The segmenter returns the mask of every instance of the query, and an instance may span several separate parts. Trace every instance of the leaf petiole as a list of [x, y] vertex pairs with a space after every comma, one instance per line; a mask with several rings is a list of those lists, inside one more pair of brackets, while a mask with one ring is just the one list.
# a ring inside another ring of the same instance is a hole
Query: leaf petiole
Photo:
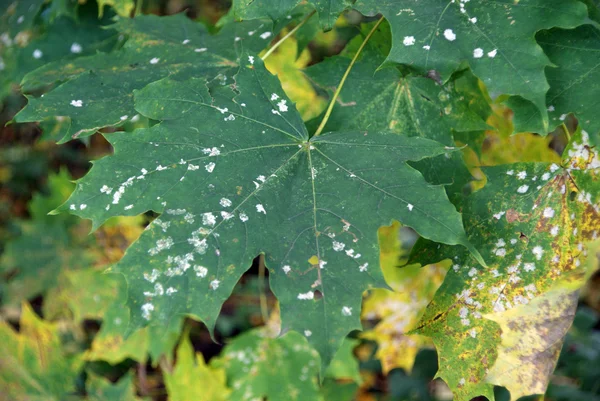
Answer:
[[331, 114], [336, 101], [346, 80], [358, 57], [369, 40], [383, 21], [384, 17], [382, 16], [373, 27], [365, 38], [351, 61], [342, 78], [331, 100], [324, 117], [316, 131], [314, 135], [315, 137], [320, 135], [324, 128]]
[[297, 25], [275, 43], [261, 58], [263, 61], [267, 58], [286, 40], [290, 37], [301, 27], [316, 13], [316, 10], [314, 10], [310, 13]]

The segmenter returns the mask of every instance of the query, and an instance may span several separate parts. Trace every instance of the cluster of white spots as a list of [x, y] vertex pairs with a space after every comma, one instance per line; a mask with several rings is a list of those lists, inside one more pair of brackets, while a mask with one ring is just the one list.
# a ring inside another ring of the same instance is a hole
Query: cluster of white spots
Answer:
[[355, 253], [354, 249], [349, 249], [345, 251], [346, 255], [354, 259], [357, 259], [361, 257], [362, 255], [359, 253], [355, 254]]
[[518, 187], [517, 192], [523, 194], [527, 192], [529, 188], [529, 186], [527, 185], [522, 185]]
[[182, 44], [186, 45], [186, 44], [190, 43], [190, 40], [188, 39], [186, 39], [182, 41]]
[[266, 39], [272, 36], [272, 33], [269, 31], [267, 31], [261, 34], [260, 35], [260, 36], [262, 39]]
[[145, 279], [151, 283], [154, 283], [160, 275], [160, 273], [157, 269], [153, 269], [151, 273], [152, 274], [145, 273], [143, 274], [144, 278]]
[[452, 29], [446, 29], [443, 33], [444, 37], [449, 41], [453, 41], [456, 39], [456, 35], [453, 31]]
[[227, 107], [223, 108], [221, 108], [217, 106], [215, 108], [222, 114], [226, 114], [224, 113], [228, 112], [228, 108]]
[[214, 227], [216, 223], [216, 218], [214, 214], [209, 212], [202, 214], [202, 224], [205, 226], [209, 226]]
[[179, 291], [173, 287], [169, 287], [166, 291], [166, 295], [170, 296], [171, 295]]
[[477, 269], [473, 267], [469, 270], [468, 275], [470, 277], [474, 277], [478, 273]]
[[257, 204], [256, 207], [256, 209], [258, 213], [262, 213], [266, 215], [266, 211], [263, 205], [261, 204]]
[[83, 101], [81, 100], [72, 100], [70, 103], [71, 106], [76, 107], [82, 107], [83, 105]]
[[[202, 150], [203, 154], [207, 155], [211, 157], [217, 156], [221, 154], [220, 150], [216, 147], [211, 147], [213, 148], [205, 148]], [[227, 108], [223, 109], [223, 110], [227, 111]], [[220, 108], [219, 110], [221, 110]]]
[[288, 265], [284, 265], [282, 268], [283, 272], [287, 275], [291, 271], [291, 267]]
[[498, 220], [502, 219], [501, 218], [505, 213], [505, 211], [503, 211], [493, 214], [493, 217], [497, 219]]
[[191, 213], [186, 213], [184, 217], [184, 221], [189, 224], [190, 224], [194, 223], [195, 219], [194, 220], [194, 215]]
[[153, 256], [164, 250], [168, 250], [169, 249], [173, 246], [174, 242], [172, 238], [168, 237], [164, 239], [160, 239], [156, 241], [156, 246], [148, 250], [148, 253]]
[[159, 164], [155, 169], [155, 171], [163, 171], [168, 169], [168, 167], [164, 166], [163, 166]]
[[120, 117], [120, 120], [123, 121], [127, 120], [128, 116], [129, 115], [124, 115]]
[[495, 49], [487, 53], [488, 57], [493, 58], [497, 55], [497, 49]]
[[191, 171], [195, 171], [199, 169], [200, 167], [199, 165], [195, 165], [191, 163], [187, 165], [189, 166], [188, 167], [187, 170]]
[[211, 162], [205, 165], [206, 172], [212, 173], [213, 172], [216, 165], [214, 162]]
[[193, 253], [188, 253], [184, 255], [178, 255], [174, 257], [169, 255], [166, 261], [169, 266], [175, 265], [173, 267], [169, 267], [164, 274], [168, 277], [179, 276], [183, 275], [191, 266], [191, 262], [195, 259]]
[[334, 240], [332, 244], [333, 246], [333, 250], [337, 252], [338, 252], [342, 251], [345, 247], [345, 244], [341, 242], [335, 241]]
[[157, 283], [154, 286], [154, 292], [147, 291], [143, 292], [143, 294], [144, 296], [149, 297], [162, 296], [164, 293], [164, 289], [162, 285], [163, 284]]
[[474, 24], [476, 23], [478, 19], [475, 17], [471, 17], [473, 18], [469, 18], [469, 21]]
[[226, 211], [221, 211], [220, 213], [222, 218], [225, 220], [229, 220], [234, 217], [234, 214]]
[[461, 323], [463, 326], [467, 326], [470, 325], [470, 320], [467, 318], [469, 314], [469, 312], [468, 308], [464, 307], [462, 307], [459, 311], [459, 316], [461, 319]]
[[368, 263], [364, 263], [364, 264], [359, 266], [359, 271], [361, 272], [365, 272], [367, 269], [369, 264]]
[[124, 210], [130, 210], [132, 209], [134, 205], [132, 204], [126, 206], [125, 205]]
[[71, 53], [78, 54], [82, 52], [82, 47], [79, 43], [75, 42], [71, 45], [70, 49]]
[[550, 207], [546, 207], [543, 212], [543, 217], [546, 218], [550, 218], [554, 217], [555, 211]]
[[558, 235], [559, 231], [559, 226], [556, 225], [551, 228], [550, 233], [553, 237], [556, 237]]
[[306, 337], [310, 337], [312, 334], [313, 333], [309, 330], [304, 330], [304, 334]]
[[510, 176], [514, 175], [514, 170], [509, 170], [505, 173], [508, 175], [512, 175]]
[[156, 57], [154, 59], [153, 57], [150, 61], [150, 64], [157, 64], [160, 60], [161, 59]]
[[219, 204], [223, 207], [230, 207], [232, 204], [231, 200], [230, 200], [226, 198], [221, 198], [219, 202]]
[[[568, 152], [568, 155], [571, 159], [570, 168], [578, 170], [583, 168], [587, 170], [595, 170], [600, 168], [600, 156], [598, 150], [590, 144], [589, 135], [587, 132], [582, 130], [581, 135], [582, 142], [573, 141], [572, 145]], [[554, 163], [551, 167], [551, 172], [553, 166], [555, 166]]]
[[324, 269], [325, 265], [327, 265], [328, 262], [327, 262], [323, 260], [319, 260], [319, 267], [320, 269]]
[[279, 99], [279, 95], [275, 94], [277, 93], [272, 93], [270, 99], [272, 101], [277, 101], [275, 100]]
[[239, 215], [240, 220], [243, 222], [247, 222], [249, 219], [249, 218], [245, 213], [241, 212]]
[[409, 203], [407, 205], [408, 210], [411, 211], [412, 211], [414, 207], [415, 206]]
[[187, 212], [186, 209], [167, 209], [166, 212], [167, 214], [174, 215], [182, 215], [186, 213]]
[[196, 252], [201, 255], [206, 253], [208, 246], [206, 238], [200, 238], [206, 235], [210, 232], [205, 228], [201, 227], [201, 228], [193, 232], [192, 233], [192, 237], [187, 239], [188, 243], [194, 247]]
[[248, 56], [248, 61], [251, 62], [249, 63], [253, 65], [254, 63], [254, 56]]
[[341, 311], [342, 315], [347, 316], [351, 316], [352, 314], [352, 307], [344, 306], [343, 306]]
[[151, 313], [154, 309], [154, 305], [150, 303], [146, 303], [141, 307], [142, 313], [142, 317], [147, 320], [151, 319], [150, 318]]
[[476, 338], [477, 336], [477, 330], [475, 329], [471, 329], [470, 331], [469, 329], [469, 334], [472, 338]]
[[278, 107], [280, 112], [286, 112], [288, 111], [288, 107], [286, 104], [287, 101], [285, 99], [281, 99], [277, 104], [277, 108]]
[[43, 52], [41, 50], [37, 49], [35, 49], [32, 54], [35, 59], [41, 59], [39, 58], [43, 57]]
[[526, 272], [530, 272], [535, 270], [536, 266], [535, 267], [535, 263], [524, 263], [524, 269]]
[[205, 278], [208, 273], [208, 269], [206, 267], [198, 265], [196, 265], [192, 268], [195, 272], [197, 277]]
[[536, 246], [532, 249], [532, 252], [535, 256], [538, 261], [541, 260], [544, 250], [540, 245]]
[[235, 120], [235, 116], [232, 114], [231, 114], [223, 119], [225, 120], [223, 121], [233, 121]]
[[103, 185], [100, 190], [101, 193], [109, 194], [111, 193], [113, 189], [112, 188], [107, 186], [108, 185]]
[[207, 50], [207, 48], [196, 48], [194, 51], [198, 53], [206, 52]]
[[311, 291], [309, 291], [305, 293], [299, 293], [297, 297], [297, 299], [302, 300], [310, 300], [314, 299], [314, 293]]
[[483, 57], [484, 52], [483, 49], [479, 48], [475, 48], [473, 52], [473, 57], [475, 58], [479, 58]]
[[459, 381], [459, 385], [462, 386], [463, 386], [467, 383], [466, 382], [465, 378], [461, 378]]
[[415, 40], [414, 36], [405, 36], [403, 40], [403, 44], [406, 46], [411, 46], [415, 44]]
[[425, 45], [424, 44], [423, 49], [428, 50], [430, 50], [431, 46], [429, 45]]
[[527, 176], [527, 172], [525, 171], [521, 171], [517, 174], [517, 178], [520, 180], [522, 180], [526, 178]]
[[213, 290], [217, 290], [220, 284], [220, 281], [215, 279], [210, 282], [210, 288]]

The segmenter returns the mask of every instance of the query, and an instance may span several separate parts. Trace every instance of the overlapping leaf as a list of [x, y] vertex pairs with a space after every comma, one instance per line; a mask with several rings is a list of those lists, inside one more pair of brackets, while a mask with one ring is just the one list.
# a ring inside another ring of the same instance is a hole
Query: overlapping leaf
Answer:
[[324, 398], [332, 389], [341, 390], [344, 386], [335, 380], [340, 379], [352, 383], [351, 389], [356, 389], [356, 384], [361, 382], [358, 369], [358, 362], [354, 357], [352, 351], [358, 341], [346, 339], [324, 375], [324, 387], [319, 388], [319, 360], [318, 353], [306, 343], [305, 339], [298, 333], [288, 333], [280, 337], [271, 330], [275, 327], [269, 326], [253, 330], [237, 337], [225, 347], [221, 355], [211, 362], [211, 367], [225, 370], [229, 386], [233, 389], [229, 399], [266, 399], [274, 401], [295, 400], [318, 401], [349, 400], [347, 388], [332, 397]]
[[[397, 68], [377, 69], [383, 61], [389, 40], [389, 29], [385, 25], [366, 47], [360, 61], [355, 64], [338, 99], [338, 105], [333, 111], [326, 128], [347, 129], [389, 130], [405, 136], [430, 138], [448, 146], [454, 146], [453, 132], [469, 132], [489, 128], [485, 123], [489, 108], [479, 88], [477, 79], [465, 71], [459, 77], [443, 86], [438, 85], [434, 80], [422, 77], [403, 76]], [[462, 159], [459, 152], [440, 156], [411, 164], [420, 171], [431, 184], [452, 184], [446, 189], [453, 203], [462, 197], [463, 186], [472, 178]], [[306, 74], [319, 85], [333, 93], [350, 61], [345, 57], [334, 57], [306, 69]], [[355, 47], [363, 40], [362, 34], [348, 46]]]
[[425, 2], [417, 0], [385, 1], [359, 0], [353, 5], [364, 14], [373, 15], [381, 12], [391, 24], [393, 37], [392, 48], [387, 61], [406, 64], [424, 73], [430, 70], [436, 70], [445, 82], [463, 63], [468, 64], [476, 75], [482, 80], [494, 95], [506, 94], [523, 98], [532, 102], [542, 113], [543, 121], [547, 123], [545, 96], [549, 87], [544, 74], [544, 67], [551, 65], [540, 46], [536, 44], [534, 36], [537, 31], [554, 27], [572, 28], [584, 22], [587, 12], [585, 5], [575, 0], [524, 0], [517, 2], [511, 0], [493, 1], [470, 1], [466, 0], [448, 1], [429, 0]]
[[187, 334], [177, 349], [177, 362], [175, 367], [172, 372], [163, 372], [166, 387], [169, 395], [169, 399], [173, 401], [223, 401], [230, 400], [231, 391], [227, 386], [225, 372], [223, 368], [215, 368], [207, 366], [201, 353], [195, 353]]
[[231, 83], [231, 77], [237, 68], [239, 54], [243, 48], [258, 51], [267, 45], [272, 34], [271, 23], [256, 21], [226, 25], [217, 35], [210, 35], [205, 27], [180, 14], [171, 17], [140, 16], [133, 19], [121, 19], [112, 27], [129, 37], [123, 48], [116, 52], [103, 53], [87, 57], [50, 63], [27, 75], [22, 82], [25, 91], [56, 82], [67, 81], [39, 98], [29, 97], [29, 105], [16, 116], [17, 122], [32, 122], [61, 116], [70, 118], [70, 124], [62, 135], [62, 142], [73, 138], [91, 135], [102, 127], [119, 125], [137, 118], [133, 102], [133, 91], [167, 76], [176, 80], [184, 80], [192, 77], [196, 78], [215, 79], [221, 84]]
[[449, 258], [453, 260], [453, 268], [427, 310], [417, 331], [433, 338], [440, 356], [440, 376], [452, 387], [457, 400], [467, 400], [481, 394], [493, 400], [493, 384], [507, 386], [513, 397], [544, 392], [557, 358], [562, 338], [570, 326], [576, 297], [573, 293], [582, 283], [585, 270], [581, 267], [586, 256], [585, 241], [597, 238], [600, 228], [600, 180], [598, 175], [600, 161], [597, 150], [591, 147], [587, 133], [577, 133], [565, 154], [562, 166], [552, 163], [519, 163], [483, 169], [489, 180], [485, 188], [471, 196], [464, 212], [470, 240], [480, 245], [489, 264], [489, 269], [482, 269], [468, 255], [443, 246], [438, 249], [434, 246], [422, 248], [421, 259], [425, 262]]
[[161, 213], [116, 267], [128, 279], [132, 326], [163, 325], [178, 314], [188, 313], [213, 328], [222, 304], [229, 296], [236, 282], [258, 254], [265, 251], [272, 288], [281, 303], [283, 327], [304, 333], [320, 353], [324, 364], [328, 364], [343, 338], [351, 330], [360, 328], [359, 316], [362, 291], [385, 284], [378, 265], [377, 227], [397, 218], [427, 237], [443, 243], [465, 245], [478, 255], [466, 240], [459, 215], [449, 202], [442, 187], [428, 185], [421, 175], [404, 163], [408, 160], [418, 160], [452, 151], [439, 143], [421, 138], [410, 138], [387, 132], [333, 132], [309, 139], [300, 117], [275, 78], [266, 71], [258, 57], [249, 55], [236, 80], [237, 95], [228, 88], [214, 90], [211, 98], [204, 80], [195, 79], [184, 82], [161, 80], [136, 93], [136, 109], [144, 115], [163, 122], [152, 128], [110, 135], [115, 154], [97, 162], [62, 209], [92, 220], [95, 227], [113, 215], [135, 215], [151, 209]]
[[25, 401], [35, 399], [53, 401], [64, 400], [66, 396], [74, 391], [77, 374], [82, 364], [82, 360], [80, 356], [69, 355], [61, 345], [60, 334], [56, 325], [43, 321], [37, 317], [28, 304], [23, 304], [20, 326], [20, 330], [17, 334], [8, 322], [0, 321], [0, 341], [2, 345], [2, 352], [0, 356], [0, 393], [8, 399], [18, 401]]
[[[540, 33], [537, 37], [538, 41], [551, 61], [556, 67], [547, 69], [546, 73], [551, 86], [547, 96], [548, 109], [553, 127], [565, 120], [565, 116], [570, 113], [574, 113], [581, 125], [587, 129], [595, 137], [600, 131], [600, 122], [597, 117], [599, 108], [598, 101], [598, 94], [600, 90], [600, 74], [599, 70], [600, 56], [600, 31], [595, 25], [585, 25], [573, 30], [564, 30], [556, 29]], [[594, 145], [599, 145], [600, 141], [596, 140]]]

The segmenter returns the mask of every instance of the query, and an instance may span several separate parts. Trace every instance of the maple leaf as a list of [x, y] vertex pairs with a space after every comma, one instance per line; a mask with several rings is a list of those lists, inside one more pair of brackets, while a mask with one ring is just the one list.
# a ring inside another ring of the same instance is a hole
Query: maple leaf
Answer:
[[222, 304], [229, 296], [236, 282], [258, 254], [265, 252], [272, 288], [281, 303], [283, 327], [305, 333], [320, 353], [326, 367], [347, 332], [359, 328], [361, 293], [369, 288], [386, 286], [378, 265], [377, 227], [397, 218], [429, 238], [451, 244], [462, 244], [478, 254], [466, 240], [459, 215], [449, 202], [442, 187], [428, 185], [420, 174], [404, 163], [453, 151], [444, 145], [422, 138], [410, 138], [387, 132], [332, 132], [310, 139], [302, 120], [276, 80], [255, 56], [248, 55], [236, 78], [236, 93], [228, 88], [216, 88], [210, 95], [205, 80], [196, 79], [180, 82], [164, 79], [136, 92], [136, 109], [147, 117], [163, 121], [151, 128], [109, 135], [116, 154], [98, 161], [61, 210], [92, 219], [95, 228], [114, 215], [136, 215], [150, 209], [161, 213], [114, 269], [127, 276], [132, 326], [164, 325], [178, 314], [189, 314], [213, 328]]

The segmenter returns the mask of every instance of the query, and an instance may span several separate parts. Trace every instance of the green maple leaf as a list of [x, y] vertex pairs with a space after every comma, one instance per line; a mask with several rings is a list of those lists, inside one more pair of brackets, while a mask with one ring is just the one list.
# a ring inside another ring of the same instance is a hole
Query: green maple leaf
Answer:
[[149, 129], [113, 134], [108, 138], [116, 150], [114, 155], [97, 161], [62, 210], [93, 220], [94, 228], [113, 215], [135, 215], [151, 209], [162, 214], [128, 251], [115, 269], [127, 276], [132, 326], [163, 325], [178, 314], [187, 314], [203, 321], [212, 330], [223, 302], [227, 299], [239, 278], [258, 254], [265, 253], [272, 288], [281, 303], [283, 327], [304, 333], [318, 350], [327, 366], [346, 333], [359, 327], [361, 295], [368, 288], [386, 286], [378, 262], [377, 228], [396, 218], [428, 238], [448, 244], [460, 244], [479, 254], [467, 241], [459, 216], [440, 186], [431, 186], [407, 162], [454, 151], [439, 143], [422, 138], [411, 138], [387, 132], [332, 132], [310, 139], [300, 116], [282, 90], [278, 80], [265, 70], [258, 56], [245, 55], [246, 63], [236, 76], [235, 91], [221, 86], [210, 95], [204, 79], [194, 79], [183, 82], [164, 79], [136, 92], [136, 109], [147, 117], [163, 121]]
[[136, 396], [132, 373], [128, 373], [124, 377], [120, 378], [118, 382], [114, 383], [101, 377], [91, 374], [88, 377], [86, 385], [87, 395], [86, 400], [95, 401], [112, 401], [116, 400], [127, 401], [138, 401], [142, 399]]
[[182, 341], [177, 349], [177, 362], [172, 372], [164, 372], [165, 385], [171, 401], [224, 401], [238, 398], [230, 398], [231, 390], [227, 387], [225, 370], [222, 368], [217, 368], [209, 366], [205, 363], [204, 358], [201, 353], [195, 353], [187, 333], [185, 333]]
[[[346, 339], [336, 354], [330, 366], [324, 373], [324, 386], [320, 389], [318, 380], [319, 366], [319, 357], [317, 352], [310, 346], [300, 334], [292, 332], [279, 337], [273, 331], [274, 327], [266, 326], [237, 336], [225, 347], [220, 356], [211, 361], [211, 367], [225, 370], [229, 386], [233, 389], [230, 399], [266, 399], [274, 401], [294, 400], [323, 401], [350, 399], [347, 393], [355, 393], [356, 384], [361, 382], [357, 361], [353, 354], [353, 349], [357, 344], [356, 340]], [[335, 379], [340, 379], [351, 385], [347, 389]], [[331, 392], [341, 392], [341, 393], [329, 398], [323, 398]]]
[[0, 340], [4, 346], [0, 360], [0, 393], [8, 399], [16, 401], [40, 400], [55, 401], [61, 401], [75, 390], [75, 382], [83, 361], [79, 355], [69, 355], [61, 344], [60, 334], [57, 325], [41, 320], [36, 315], [28, 304], [23, 304], [20, 322], [20, 331], [16, 332], [8, 322], [0, 319]]
[[490, 267], [483, 269], [467, 254], [447, 247], [423, 244], [415, 252], [423, 264], [447, 258], [452, 259], [453, 267], [424, 314], [416, 332], [432, 337], [440, 357], [439, 376], [449, 384], [458, 400], [468, 400], [481, 394], [493, 400], [493, 385], [506, 385], [515, 399], [523, 395], [543, 393], [556, 362], [563, 338], [571, 324], [577, 300], [576, 291], [585, 281], [586, 270], [583, 266], [587, 253], [584, 242], [596, 239], [600, 231], [600, 159], [597, 150], [591, 147], [587, 133], [578, 132], [564, 154], [562, 165], [546, 163], [521, 163], [485, 168], [488, 184], [469, 198], [463, 212], [470, 240], [479, 246]]
[[[243, 20], [250, 19], [269, 18], [275, 21], [284, 20], [293, 12], [295, 8], [303, 2], [302, 0], [233, 0], [232, 10], [235, 17]], [[332, 29], [341, 12], [351, 7], [354, 0], [308, 0], [308, 2], [317, 12], [320, 24], [324, 30], [328, 30]]]
[[[387, 49], [384, 44], [389, 43], [389, 27], [383, 26], [380, 30], [381, 34], [373, 36], [364, 50], [360, 60], [354, 65], [338, 98], [338, 105], [333, 110], [325, 129], [350, 130], [387, 130], [411, 137], [422, 137], [435, 140], [448, 146], [455, 146], [453, 132], [469, 132], [490, 128], [484, 121], [490, 110], [478, 86], [478, 80], [466, 70], [443, 86], [428, 78], [415, 76], [405, 76], [395, 67], [377, 70], [384, 60]], [[451, 200], [457, 203], [463, 196], [463, 186], [473, 179], [463, 161], [460, 153], [443, 155], [410, 164], [421, 172], [430, 183], [437, 185], [448, 185], [447, 191]], [[310, 67], [305, 72], [313, 81], [330, 92], [334, 91], [350, 62], [347, 57], [334, 57]], [[363, 37], [359, 36], [348, 45], [350, 49], [362, 42]], [[347, 55], [354, 55], [351, 50]]]
[[50, 63], [25, 76], [22, 82], [23, 90], [28, 91], [53, 83], [66, 81], [41, 97], [35, 98], [30, 96], [28, 104], [14, 119], [18, 122], [35, 122], [59, 116], [70, 118], [70, 123], [62, 134], [62, 143], [74, 138], [89, 136], [102, 127], [121, 125], [136, 118], [132, 92], [167, 76], [176, 80], [183, 80], [193, 77], [197, 78], [216, 79], [216, 83], [230, 83], [232, 74], [237, 70], [239, 54], [243, 48], [258, 51], [267, 45], [272, 34], [271, 23], [262, 21], [228, 24], [216, 35], [211, 35], [203, 25], [190, 20], [182, 14], [167, 17], [141, 16], [131, 19], [121, 19], [111, 27], [130, 38], [119, 51]]
[[72, 231], [76, 228], [77, 220], [63, 217], [48, 217], [48, 213], [65, 201], [74, 186], [69, 181], [70, 177], [63, 170], [60, 174], [49, 176], [50, 197], [35, 195], [29, 207], [33, 219], [19, 221], [20, 236], [8, 242], [4, 251], [0, 258], [0, 272], [8, 277], [0, 286], [3, 304], [15, 305], [24, 300], [32, 298], [43, 293], [57, 285], [60, 273], [65, 269], [73, 270], [88, 267], [92, 262], [91, 256], [88, 252], [88, 247], [93, 241], [91, 237], [82, 238], [74, 236]]
[[386, 1], [358, 0], [354, 6], [362, 13], [368, 15], [382, 13], [391, 25], [393, 38], [392, 47], [387, 61], [409, 65], [423, 73], [433, 70], [437, 71], [445, 82], [462, 64], [468, 64], [476, 76], [480, 78], [494, 95], [506, 94], [530, 100], [540, 111], [547, 127], [545, 97], [549, 87], [543, 69], [551, 64], [533, 37], [538, 30], [555, 27], [572, 28], [583, 23], [587, 16], [586, 6], [576, 0], [523, 0], [516, 3], [512, 0], [492, 1], [446, 1], [432, 0], [423, 2], [419, 0]]

